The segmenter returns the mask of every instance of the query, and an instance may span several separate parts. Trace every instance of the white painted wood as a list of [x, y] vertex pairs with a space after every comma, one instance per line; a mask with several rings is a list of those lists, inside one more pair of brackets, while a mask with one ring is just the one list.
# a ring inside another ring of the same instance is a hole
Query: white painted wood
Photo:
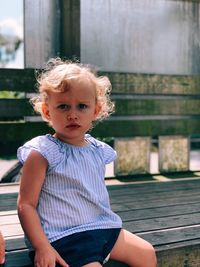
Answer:
[[0, 185], [0, 194], [10, 193], [14, 193], [19, 191], [19, 183], [3, 183], [1, 184]]

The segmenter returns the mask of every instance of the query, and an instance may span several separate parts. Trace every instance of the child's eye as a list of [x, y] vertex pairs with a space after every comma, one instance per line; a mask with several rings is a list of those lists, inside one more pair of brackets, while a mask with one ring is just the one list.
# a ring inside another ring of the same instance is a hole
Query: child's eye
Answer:
[[66, 104], [60, 104], [58, 107], [58, 109], [63, 110], [69, 110], [70, 106]]
[[87, 108], [88, 106], [88, 105], [81, 103], [78, 105], [78, 109], [81, 110], [83, 110]]

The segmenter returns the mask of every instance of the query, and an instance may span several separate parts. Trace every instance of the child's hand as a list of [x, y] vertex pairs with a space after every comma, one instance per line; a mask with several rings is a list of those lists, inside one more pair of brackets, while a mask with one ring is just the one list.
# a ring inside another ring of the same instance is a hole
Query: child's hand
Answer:
[[56, 262], [60, 264], [61, 266], [65, 267], [69, 267], [69, 266], [62, 258], [54, 248], [52, 247], [46, 248], [48, 247], [43, 247], [45, 248], [37, 249], [36, 251], [34, 261], [34, 266], [37, 267], [54, 267], [56, 266]]

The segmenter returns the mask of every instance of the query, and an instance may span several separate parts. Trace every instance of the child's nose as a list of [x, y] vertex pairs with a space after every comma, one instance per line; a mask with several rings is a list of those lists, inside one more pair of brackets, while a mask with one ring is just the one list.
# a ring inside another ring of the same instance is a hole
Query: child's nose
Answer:
[[77, 113], [75, 109], [70, 109], [70, 110], [67, 115], [68, 120], [72, 120], [77, 119]]

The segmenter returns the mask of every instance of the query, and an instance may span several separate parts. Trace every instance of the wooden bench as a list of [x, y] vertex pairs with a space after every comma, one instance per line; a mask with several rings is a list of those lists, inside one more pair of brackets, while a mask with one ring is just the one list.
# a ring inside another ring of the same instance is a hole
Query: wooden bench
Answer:
[[[112, 209], [120, 215], [123, 221], [123, 227], [151, 242], [154, 246], [157, 252], [158, 260], [158, 267], [195, 267], [200, 266], [200, 255], [199, 251], [200, 247], [200, 179], [199, 177], [186, 179], [170, 179], [166, 182], [149, 181], [144, 183], [126, 183], [124, 180], [121, 185], [112, 185], [108, 186]], [[19, 223], [16, 210], [16, 201], [18, 189], [18, 185], [14, 184], [5, 184], [0, 186], [0, 228], [4, 235], [6, 242], [6, 262], [5, 267], [26, 267], [31, 266], [26, 247], [23, 240], [23, 232]], [[116, 266], [124, 267], [124, 264], [110, 260], [105, 266], [112, 267]]]

